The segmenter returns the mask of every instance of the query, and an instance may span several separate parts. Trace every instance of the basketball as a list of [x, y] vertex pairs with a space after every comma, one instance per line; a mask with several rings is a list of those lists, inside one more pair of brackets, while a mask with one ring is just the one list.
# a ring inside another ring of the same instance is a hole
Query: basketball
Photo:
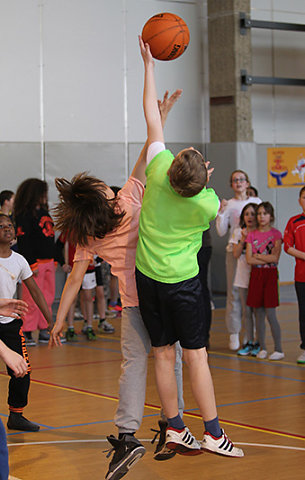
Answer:
[[190, 37], [188, 28], [183, 19], [176, 15], [171, 13], [159, 13], [150, 18], [145, 24], [142, 31], [142, 38], [144, 43], [148, 43], [153, 57], [159, 60], [168, 61], [175, 59], [182, 55], [188, 45]]

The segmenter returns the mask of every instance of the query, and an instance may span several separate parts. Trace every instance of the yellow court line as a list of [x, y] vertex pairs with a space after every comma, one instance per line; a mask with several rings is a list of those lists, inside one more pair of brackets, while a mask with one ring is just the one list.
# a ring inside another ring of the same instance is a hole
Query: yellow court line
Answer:
[[[248, 425], [244, 425], [237, 422], [232, 422], [220, 419], [220, 421], [222, 424], [236, 427], [253, 431], [257, 431], [261, 433], [265, 433], [283, 437], [296, 439], [305, 441], [305, 438], [301, 438], [296, 435], [285, 433]], [[31, 382], [45, 386], [57, 389], [85, 395], [97, 398], [100, 398], [118, 403], [118, 398], [108, 396], [101, 394], [97, 394], [93, 392], [89, 392], [79, 389], [75, 389], [72, 387], [65, 387], [35, 380], [31, 380]], [[184, 416], [198, 419], [202, 421], [200, 415], [189, 412], [185, 412]], [[161, 407], [152, 405], [146, 404], [145, 403], [144, 407], [155, 411], [159, 411]]]

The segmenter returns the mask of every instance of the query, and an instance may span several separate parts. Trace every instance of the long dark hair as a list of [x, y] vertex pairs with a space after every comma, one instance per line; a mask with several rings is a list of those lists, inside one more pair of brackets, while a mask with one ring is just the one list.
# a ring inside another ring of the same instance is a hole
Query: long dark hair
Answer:
[[247, 203], [243, 208], [240, 215], [240, 220], [239, 224], [241, 228], [244, 228], [246, 225], [244, 219], [244, 217], [245, 213], [249, 207], [252, 207], [254, 209], [255, 215], [255, 220], [256, 218], [256, 210], [257, 204], [250, 202], [251, 203]]
[[46, 182], [37, 178], [29, 178], [21, 183], [18, 187], [15, 197], [14, 206], [14, 213], [15, 217], [22, 214], [29, 212], [34, 213], [37, 206], [42, 206], [48, 210], [48, 206], [45, 204], [43, 204], [43, 197], [47, 194], [48, 190], [48, 186]]
[[56, 178], [55, 183], [56, 187], [59, 192], [59, 201], [52, 211], [53, 216], [56, 228], [63, 233], [68, 235], [69, 241], [75, 245], [78, 244], [85, 246], [88, 242], [88, 236], [102, 238], [109, 232], [113, 230], [120, 224], [125, 212], [118, 209], [115, 198], [108, 199], [106, 193], [106, 184], [100, 180], [84, 172], [74, 176], [71, 181], [61, 178]]

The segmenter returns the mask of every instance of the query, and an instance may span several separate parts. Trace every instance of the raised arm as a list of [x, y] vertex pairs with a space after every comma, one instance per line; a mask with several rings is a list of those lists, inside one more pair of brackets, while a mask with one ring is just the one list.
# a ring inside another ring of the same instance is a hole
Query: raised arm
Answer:
[[147, 126], [147, 135], [148, 145], [155, 141], [164, 142], [163, 130], [162, 126], [160, 112], [159, 113], [157, 93], [155, 84], [154, 65], [154, 61], [150, 51], [149, 45], [144, 43], [140, 35], [139, 40], [140, 49], [144, 64], [145, 71], [144, 80], [143, 103], [144, 113]]
[[[164, 96], [162, 101], [158, 99], [158, 106], [161, 117], [161, 123], [163, 128], [167, 118], [168, 114], [176, 102], [180, 97], [182, 93], [182, 90], [176, 90], [168, 99], [168, 91], [165, 92]], [[148, 145], [148, 139], [146, 142], [134, 167], [131, 175], [139, 180], [144, 184], [146, 180], [145, 172], [146, 166], [146, 157]]]
[[243, 228], [241, 232], [241, 237], [238, 243], [233, 243], [233, 254], [234, 258], [238, 259], [241, 255], [243, 251], [246, 238], [248, 233], [246, 228]]

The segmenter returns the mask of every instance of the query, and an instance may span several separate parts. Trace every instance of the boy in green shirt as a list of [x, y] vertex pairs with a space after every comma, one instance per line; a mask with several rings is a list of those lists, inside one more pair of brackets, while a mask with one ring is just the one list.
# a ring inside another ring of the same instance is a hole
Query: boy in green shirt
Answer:
[[[192, 147], [181, 151], [175, 158], [170, 151], [165, 150], [163, 131], [158, 106], [154, 75], [154, 62], [148, 45], [139, 37], [140, 48], [145, 70], [143, 105], [147, 125], [148, 143], [146, 176], [147, 184], [140, 216], [139, 237], [136, 260], [136, 274], [140, 311], [150, 336], [154, 351], [156, 378], [160, 399], [169, 424], [166, 434], [166, 443], [167, 447], [183, 455], [198, 455], [204, 450], [235, 457], [243, 457], [243, 451], [233, 445], [219, 425], [216, 407], [213, 384], [207, 360], [205, 325], [202, 317], [203, 307], [200, 281], [198, 275], [197, 253], [201, 245], [202, 231], [209, 228], [209, 222], [216, 217], [220, 202], [214, 191], [205, 187], [211, 173], [201, 154]], [[192, 390], [204, 422], [205, 428], [202, 444], [197, 441], [184, 424], [178, 413], [176, 380], [174, 372], [175, 356], [174, 343], [179, 340], [181, 344], [185, 360], [189, 369]]]

